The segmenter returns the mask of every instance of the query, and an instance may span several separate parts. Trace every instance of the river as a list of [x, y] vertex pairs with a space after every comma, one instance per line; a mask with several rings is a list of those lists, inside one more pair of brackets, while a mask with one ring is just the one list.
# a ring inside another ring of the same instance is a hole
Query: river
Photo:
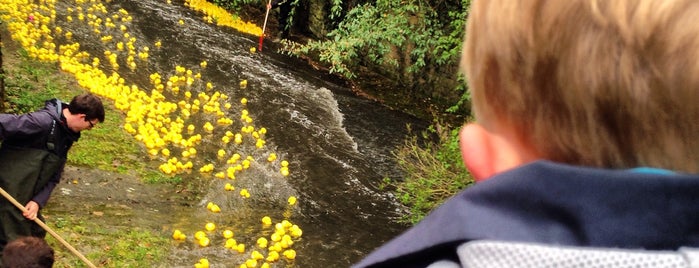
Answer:
[[[135, 47], [150, 47], [147, 64], [138, 61], [138, 69], [131, 71], [123, 65], [118, 71], [127, 83], [143, 88], [152, 87], [149, 75], [174, 73], [177, 66], [200, 70], [202, 79], [211, 82], [214, 89], [228, 96], [233, 105], [227, 112], [236, 121], [244, 108], [254, 120], [256, 129], [266, 128], [265, 147], [221, 145], [217, 135], [229, 130], [238, 131], [241, 125], [217, 126], [212, 134], [204, 135], [198, 150], [194, 172], [180, 174], [183, 178], [203, 180], [200, 196], [190, 204], [177, 203], [151, 210], [162, 215], [133, 219], [135, 223], [164, 227], [163, 235], [170, 235], [173, 229], [182, 229], [190, 236], [207, 221], [215, 221], [218, 225], [233, 229], [239, 241], [246, 241], [248, 249], [245, 255], [232, 255], [219, 246], [203, 248], [191, 243], [173, 243], [173, 255], [162, 267], [190, 267], [201, 257], [210, 258], [213, 267], [237, 267], [249, 254], [257, 237], [270, 234], [270, 230], [260, 226], [260, 218], [268, 215], [276, 222], [286, 219], [302, 228], [303, 234], [292, 247], [298, 254], [293, 262], [276, 262], [277, 266], [294, 267], [347, 267], [407, 227], [395, 221], [404, 211], [391, 194], [379, 189], [383, 177], [398, 178], [402, 176], [392, 157], [392, 151], [401, 144], [407, 134], [406, 125], [410, 124], [418, 130], [426, 126], [425, 122], [372, 101], [358, 97], [340, 81], [325, 73], [317, 71], [296, 59], [282, 56], [269, 47], [262, 52], [251, 53], [251, 48], [257, 47], [257, 37], [205, 22], [202, 14], [177, 1], [171, 3], [155, 0], [104, 1], [105, 14], [118, 14], [121, 8], [133, 18], [128, 24], [129, 37], [136, 38]], [[196, 171], [202, 163], [215, 162], [218, 168], [225, 166], [215, 156], [219, 148], [255, 157], [255, 163], [236, 177], [235, 184], [238, 189], [249, 189], [252, 197], [246, 198], [222, 190], [224, 181]], [[76, 10], [81, 4], [86, 13], [92, 1], [58, 1], [56, 24], [73, 33], [72, 38], [81, 44], [81, 48], [93, 55], [101, 55], [112, 44], [98, 40], [87, 23], [77, 21]], [[279, 162], [267, 163], [262, 159], [273, 152], [289, 163], [290, 176], [284, 177], [278, 173]], [[221, 205], [222, 213], [212, 215], [205, 207], [209, 201]], [[177, 103], [179, 94], [164, 94], [168, 101]], [[286, 204], [289, 196], [297, 197], [298, 203], [292, 206]], [[191, 122], [202, 123], [206, 116], [192, 116]], [[138, 198], [158, 198], [159, 195], [145, 193]], [[108, 71], [107, 60], [103, 58], [100, 67]], [[72, 11], [75, 18], [70, 22], [65, 16]], [[207, 62], [206, 68], [197, 68], [203, 60]], [[239, 83], [247, 80], [247, 87], [243, 90]], [[246, 98], [247, 104], [238, 103], [241, 98]], [[155, 42], [163, 45], [156, 49]]]

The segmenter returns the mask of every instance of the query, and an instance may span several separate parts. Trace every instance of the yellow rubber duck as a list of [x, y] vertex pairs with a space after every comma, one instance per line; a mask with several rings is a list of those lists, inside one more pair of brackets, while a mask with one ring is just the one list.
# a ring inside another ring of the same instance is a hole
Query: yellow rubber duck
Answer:
[[178, 240], [184, 240], [186, 239], [186, 235], [184, 235], [181, 231], [176, 229], [175, 231], [174, 229], [173, 236], [172, 234], [173, 239]]
[[201, 240], [201, 239], [206, 237], [206, 233], [202, 231], [196, 231], [194, 235], [195, 239], [200, 240]]
[[195, 264], [195, 268], [209, 268], [210, 266], [210, 264], [208, 260], [209, 259], [203, 258], [201, 259], [200, 259], [198, 263]]
[[257, 260], [255, 259], [247, 259], [245, 263], [246, 267], [251, 268], [257, 267]]
[[212, 222], [208, 222], [207, 224], [206, 222], [205, 229], [208, 231], [214, 231], [216, 228], [215, 224]]
[[237, 241], [236, 240], [232, 238], [228, 238], [225, 242], [225, 243], [224, 247], [227, 248], [232, 249], [236, 249], [237, 245]]
[[279, 254], [277, 251], [269, 251], [267, 258], [265, 260], [268, 262], [277, 262], [275, 261], [279, 260], [280, 255]]
[[221, 211], [220, 207], [218, 205], [214, 204], [211, 209], [211, 212], [218, 213], [222, 212]]
[[223, 237], [227, 239], [232, 238], [234, 235], [233, 231], [232, 231], [228, 229], [227, 229], [222, 232]]
[[264, 216], [261, 221], [263, 225], [268, 226], [270, 226], [272, 223], [272, 221], [270, 217], [268, 216]]
[[208, 247], [210, 244], [210, 239], [207, 237], [203, 237], [203, 238], [198, 240], [198, 244], [203, 247]]
[[237, 244], [235, 249], [240, 253], [244, 253], [245, 251], [245, 245], [241, 243], [239, 244]]
[[291, 260], [295, 259], [296, 255], [296, 254], [295, 250], [291, 249], [287, 249], [289, 250], [285, 250], [282, 254], [283, 255], [288, 259]]
[[264, 255], [259, 252], [260, 251], [254, 250], [251, 253], [251, 258], [255, 260], [260, 260], [264, 259]]
[[262, 237], [261, 237], [256, 241], [256, 245], [257, 243], [258, 247], [263, 248], [267, 248], [268, 244], [268, 240], [266, 238]]
[[227, 191], [231, 191], [235, 190], [235, 187], [230, 183], [226, 183], [224, 187], [225, 190]]
[[247, 189], [241, 189], [240, 191], [240, 195], [245, 198], [249, 198], [250, 197], [250, 193], [249, 192]]

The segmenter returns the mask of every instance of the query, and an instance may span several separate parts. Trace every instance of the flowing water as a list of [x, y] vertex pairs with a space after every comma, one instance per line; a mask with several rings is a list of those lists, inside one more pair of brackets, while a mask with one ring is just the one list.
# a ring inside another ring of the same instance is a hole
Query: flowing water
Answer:
[[[180, 176], [204, 180], [202, 194], [189, 202], [179, 201], [169, 203], [165, 192], [144, 192], [147, 187], [133, 186], [111, 189], [109, 180], [94, 180], [89, 183], [103, 185], [105, 192], [89, 194], [97, 196], [109, 194], [111, 199], [127, 198], [145, 209], [149, 215], [126, 215], [125, 219], [115, 220], [113, 224], [134, 224], [164, 228], [163, 235], [170, 235], [173, 229], [183, 229], [190, 237], [208, 221], [233, 229], [239, 241], [245, 241], [249, 248], [253, 248], [255, 239], [271, 232], [260, 225], [260, 219], [267, 214], [276, 222], [286, 218], [303, 229], [303, 236], [292, 245], [298, 254], [295, 261], [276, 264], [294, 267], [347, 267], [407, 227], [394, 221], [402, 214], [402, 208], [389, 193], [378, 189], [383, 177], [398, 178], [402, 176], [390, 154], [405, 139], [407, 124], [412, 124], [414, 129], [424, 128], [424, 122], [371, 101], [356, 97], [350, 90], [331, 76], [308, 67], [296, 60], [279, 55], [272, 48], [266, 48], [263, 53], [251, 53], [250, 48], [257, 47], [258, 38], [202, 21], [203, 15], [186, 7], [180, 2], [167, 3], [155, 0], [114, 0], [103, 4], [110, 13], [124, 8], [132, 17], [129, 33], [138, 40], [136, 46], [151, 46], [148, 65], [140, 64], [137, 71], [119, 71], [127, 82], [146, 89], [150, 86], [149, 73], [173, 73], [175, 66], [197, 66], [205, 59], [209, 64], [201, 70], [203, 79], [211, 81], [215, 88], [231, 97], [233, 104], [243, 97], [248, 99], [247, 109], [258, 127], [265, 127], [267, 143], [262, 151], [254, 148], [237, 148], [241, 154], [260, 156], [275, 152], [290, 163], [291, 176], [281, 177], [278, 170], [262, 164], [254, 164], [235, 180], [237, 187], [249, 189], [253, 197], [245, 199], [222, 190], [222, 181], [196, 172]], [[162, 267], [191, 267], [200, 257], [206, 257], [219, 267], [235, 267], [250, 254], [234, 254], [220, 246], [203, 248], [190, 242], [174, 243], [174, 253]], [[57, 23], [74, 34], [73, 38], [81, 43], [81, 49], [94, 53], [104, 49], [105, 44], [92, 36], [86, 24], [66, 22], [61, 13], [74, 5], [73, 1], [58, 1]], [[216, 161], [216, 151], [221, 145], [206, 135], [199, 154], [200, 161]], [[209, 202], [220, 204], [223, 212], [213, 216], [204, 206]], [[69, 185], [56, 190], [66, 195], [80, 195]], [[286, 199], [290, 196], [298, 197], [298, 204], [289, 207]], [[248, 80], [246, 90], [238, 89], [240, 80]], [[159, 50], [152, 46], [157, 40], [163, 43]], [[53, 209], [54, 213], [63, 210], [59, 204]], [[240, 112], [242, 108], [237, 106], [230, 109]]]

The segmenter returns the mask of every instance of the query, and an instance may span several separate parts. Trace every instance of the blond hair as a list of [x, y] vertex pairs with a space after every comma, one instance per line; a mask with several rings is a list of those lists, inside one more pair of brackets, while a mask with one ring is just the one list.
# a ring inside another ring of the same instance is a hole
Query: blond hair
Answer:
[[473, 0], [463, 51], [462, 70], [468, 78], [477, 120], [488, 128], [488, 122], [499, 121], [514, 127], [521, 139], [546, 159], [566, 163], [609, 168], [648, 166], [687, 172], [699, 172], [699, 23], [699, 0], [564, 0], [556, 1], [534, 0]]

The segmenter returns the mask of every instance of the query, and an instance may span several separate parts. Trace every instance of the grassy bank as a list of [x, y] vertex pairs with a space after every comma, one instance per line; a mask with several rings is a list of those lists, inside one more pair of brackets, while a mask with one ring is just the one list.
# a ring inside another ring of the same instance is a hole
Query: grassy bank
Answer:
[[[57, 215], [48, 211], [47, 224], [73, 246], [91, 253], [82, 252], [99, 267], [151, 267], [159, 263], [171, 247], [168, 238], [160, 233], [138, 228], [111, 228], [108, 224], [92, 221], [88, 215], [82, 214]], [[112, 103], [105, 101], [106, 121], [90, 131], [84, 131], [79, 142], [74, 145], [69, 154], [68, 165], [91, 169], [103, 170], [106, 174], [118, 173], [127, 174], [139, 178], [144, 182], [165, 181], [173, 182], [172, 178], [163, 176], [155, 167], [148, 166], [145, 156], [145, 151], [122, 127], [124, 121], [122, 113], [115, 109]], [[3, 35], [3, 61], [5, 92], [4, 113], [25, 113], [44, 107], [44, 101], [56, 97], [67, 102], [75, 95], [84, 92], [77, 84], [72, 76], [59, 70], [55, 65], [34, 60], [28, 57], [24, 51], [10, 41], [8, 36]], [[56, 263], [54, 267], [86, 267], [82, 262], [55, 239], [48, 234], [47, 240], [56, 251]]]
[[[434, 127], [424, 132], [414, 135], [403, 144], [395, 153], [398, 164], [406, 176], [401, 180], [395, 180], [385, 179], [385, 186], [396, 192], [396, 194], [401, 202], [408, 207], [409, 211], [402, 220], [409, 223], [417, 223], [433, 209], [440, 205], [450, 197], [473, 183], [473, 179], [463, 164], [458, 143], [458, 129], [442, 129], [438, 127]], [[436, 122], [434, 126], [440, 126]]]

